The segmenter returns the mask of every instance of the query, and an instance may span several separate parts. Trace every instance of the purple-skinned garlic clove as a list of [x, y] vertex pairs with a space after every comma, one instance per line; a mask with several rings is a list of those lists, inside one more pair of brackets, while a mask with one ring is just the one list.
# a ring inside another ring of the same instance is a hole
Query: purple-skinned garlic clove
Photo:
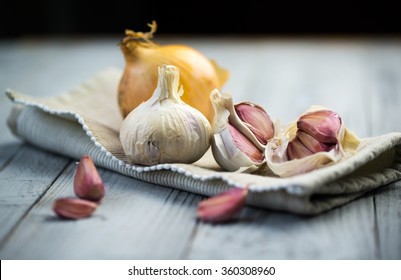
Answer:
[[97, 208], [98, 204], [92, 201], [76, 198], [60, 198], [55, 201], [53, 205], [53, 211], [59, 216], [63, 218], [74, 219], [79, 219], [88, 217], [92, 215]]
[[206, 222], [217, 223], [227, 222], [232, 219], [235, 215], [241, 211], [245, 204], [248, 192], [248, 187], [242, 188], [236, 187], [232, 189], [213, 197], [204, 200], [199, 203], [197, 210], [197, 216], [202, 220]]
[[93, 161], [90, 156], [86, 155], [81, 158], [81, 159], [77, 166], [74, 178], [74, 193], [80, 198], [89, 200], [94, 201], [99, 201], [103, 198], [105, 194], [105, 190], [103, 182], [99, 174]]

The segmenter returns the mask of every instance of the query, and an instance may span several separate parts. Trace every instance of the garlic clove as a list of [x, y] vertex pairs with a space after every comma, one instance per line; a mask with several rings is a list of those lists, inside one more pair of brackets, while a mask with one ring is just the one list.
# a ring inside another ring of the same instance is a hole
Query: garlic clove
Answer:
[[289, 160], [303, 158], [315, 154], [307, 148], [296, 136], [293, 140], [288, 143], [287, 150], [287, 155]]
[[233, 218], [245, 205], [246, 199], [248, 192], [248, 188], [240, 188], [236, 187], [232, 189], [216, 196], [206, 199], [200, 202], [197, 209], [197, 216], [202, 220], [207, 222], [216, 223], [225, 222]]
[[88, 155], [84, 155], [81, 159], [76, 169], [74, 177], [74, 191], [76, 195], [80, 198], [89, 200], [94, 201], [99, 201], [103, 198], [105, 194], [105, 190], [103, 182], [96, 168], [92, 159]]
[[245, 154], [254, 162], [260, 163], [264, 160], [263, 154], [254, 144], [233, 126], [229, 123], [228, 124], [228, 128], [230, 132], [232, 138], [237, 147]]
[[320, 110], [318, 111], [310, 112], [302, 115], [299, 119], [297, 123], [297, 127], [301, 130], [312, 136], [322, 143], [332, 144], [336, 144], [338, 141], [337, 137], [340, 127], [342, 123], [341, 119], [338, 114], [330, 110]]
[[[215, 133], [212, 138], [212, 152], [215, 159], [219, 166], [225, 170], [234, 172], [242, 168], [246, 169], [250, 172], [256, 170], [261, 163], [261, 162], [252, 160], [248, 155], [239, 148], [237, 143], [239, 141], [234, 139], [228, 127], [218, 133]], [[257, 149], [261, 155], [263, 159], [263, 154]], [[257, 155], [253, 155], [253, 157], [257, 158]], [[251, 154], [251, 152], [248, 153]]]
[[55, 201], [53, 205], [53, 211], [59, 216], [63, 218], [76, 219], [85, 218], [93, 214], [96, 209], [98, 204], [94, 202], [82, 199], [76, 198], [60, 198]]
[[269, 139], [273, 138], [274, 134], [274, 125], [266, 111], [260, 106], [256, 104], [249, 102], [242, 102], [234, 106], [236, 112], [238, 116], [243, 122], [253, 133], [261, 144], [266, 145]]
[[210, 96], [215, 112], [215, 118], [213, 124], [212, 151], [215, 159], [219, 166], [228, 171], [236, 171], [240, 169], [245, 169], [249, 172], [256, 170], [264, 161], [263, 146], [249, 128], [240, 120], [235, 111], [231, 95], [227, 93], [222, 94], [216, 89], [211, 92]]
[[332, 147], [333, 149], [333, 145], [322, 143], [312, 136], [300, 130], [298, 130], [296, 136], [297, 134], [297, 139], [309, 150], [313, 153], [314, 153], [325, 151], [329, 151]]

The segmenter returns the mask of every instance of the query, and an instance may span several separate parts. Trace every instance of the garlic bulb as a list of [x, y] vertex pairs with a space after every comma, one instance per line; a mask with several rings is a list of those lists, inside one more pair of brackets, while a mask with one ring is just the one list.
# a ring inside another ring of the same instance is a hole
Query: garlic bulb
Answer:
[[210, 96], [215, 112], [215, 118], [213, 124], [212, 151], [216, 162], [224, 169], [228, 171], [236, 171], [242, 168], [252, 171], [256, 170], [264, 161], [263, 151], [268, 140], [274, 136], [274, 126], [268, 114], [262, 107], [250, 102], [244, 102], [233, 105], [232, 96], [228, 93], [222, 94], [216, 89], [211, 92]]
[[215, 62], [208, 59], [201, 53], [195, 49], [185, 45], [158, 45], [151, 41], [152, 36], [156, 30], [156, 21], [150, 25], [151, 31], [147, 33], [126, 30], [126, 36], [122, 41], [120, 46], [124, 56], [126, 64], [124, 72], [119, 85], [118, 94], [118, 104], [123, 117], [127, 116], [129, 112], [151, 97], [158, 80], [157, 76], [158, 74], [157, 70], [158, 66], [163, 64], [174, 65], [179, 68], [181, 77], [180, 82], [182, 84], [185, 94], [181, 99], [187, 104], [197, 109], [205, 115], [210, 122], [213, 120], [213, 108], [209, 99], [209, 94], [213, 88], [221, 88], [225, 83], [228, 78], [228, 71], [219, 67]]
[[359, 138], [353, 133], [345, 127], [339, 115], [333, 111], [323, 107], [317, 106], [313, 106], [298, 118], [298, 120], [290, 124], [288, 128], [269, 142], [266, 147], [265, 156], [267, 165], [273, 173], [282, 177], [287, 177], [311, 171], [338, 162], [344, 158], [351, 156], [355, 154], [360, 142]]
[[184, 103], [180, 98], [183, 93], [182, 85], [179, 89], [179, 69], [171, 65], [164, 65], [158, 68], [159, 77], [157, 86], [151, 98], [129, 113], [129, 114], [124, 120], [120, 132], [120, 139], [125, 153], [131, 162], [144, 165], [152, 165], [162, 163], [191, 163], [196, 161], [202, 157], [210, 146], [211, 127], [208, 121], [202, 113], [190, 106]]

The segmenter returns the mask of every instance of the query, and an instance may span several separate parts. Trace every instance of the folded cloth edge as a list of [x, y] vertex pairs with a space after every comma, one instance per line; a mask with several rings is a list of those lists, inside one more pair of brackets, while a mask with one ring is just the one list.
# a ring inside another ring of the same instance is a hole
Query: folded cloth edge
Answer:
[[[8, 120], [8, 125], [14, 134], [39, 147], [49, 150], [49, 148], [40, 143], [27, 133], [18, 129], [18, 123], [23, 122], [21, 118], [28, 107], [36, 108], [54, 118], [65, 118], [79, 124], [82, 133], [96, 150], [102, 155], [102, 160], [97, 159], [97, 163], [104, 167], [138, 179], [181, 189], [205, 195], [214, 195], [229, 188], [233, 185], [241, 186], [220, 175], [205, 177], [193, 176], [187, 173], [178, 165], [161, 165], [151, 168], [143, 168], [142, 172], [137, 172], [116, 158], [98, 143], [94, 142], [85, 126], [85, 121], [77, 114], [72, 111], [53, 110], [33, 100], [25, 100], [23, 96], [8, 89], [6, 94], [15, 104]], [[351, 175], [351, 180], [357, 180], [356, 184], [366, 184], [356, 191], [339, 193], [333, 193], [331, 201], [327, 200], [323, 203], [312, 201], [311, 197], [314, 193], [314, 188], [304, 189], [301, 182], [311, 183], [307, 176], [286, 180], [284, 184], [266, 188], [251, 188], [251, 193], [247, 204], [268, 208], [306, 214], [316, 214], [327, 210], [350, 201], [370, 190], [397, 180], [401, 178], [399, 173], [400, 167], [385, 166], [383, 170], [367, 174], [371, 177], [381, 177], [380, 181], [372, 181], [367, 185], [363, 175], [358, 175], [354, 179]], [[370, 161], [376, 159], [383, 152], [390, 150], [396, 151], [396, 158], [399, 159], [401, 140], [401, 133], [392, 133], [387, 135], [381, 136], [384, 140], [378, 145], [376, 153], [369, 154]], [[346, 189], [347, 182], [350, 178], [335, 180], [344, 176], [343, 174], [339, 177], [328, 176], [326, 181], [314, 182], [320, 187], [330, 190], [330, 186], [334, 186], [338, 189]], [[168, 178], [173, 172], [177, 175], [175, 180], [161, 179], [156, 176], [148, 176], [148, 170], [159, 174], [166, 173]], [[72, 157], [68, 151], [64, 153], [54, 147], [49, 147], [52, 151]], [[327, 175], [333, 174], [329, 168], [339, 168], [334, 166], [325, 168]], [[354, 165], [354, 170], [363, 165], [363, 161]], [[113, 162], [112, 166], [108, 163], [110, 157]], [[175, 185], [180, 180], [186, 181]], [[73, 158], [79, 158], [78, 154]]]

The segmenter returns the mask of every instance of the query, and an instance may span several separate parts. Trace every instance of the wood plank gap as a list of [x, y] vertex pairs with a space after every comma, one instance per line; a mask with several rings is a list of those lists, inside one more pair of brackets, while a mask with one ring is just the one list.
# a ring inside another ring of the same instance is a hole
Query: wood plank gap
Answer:
[[172, 188], [170, 188], [170, 190], [166, 197], [165, 196], [164, 203], [165, 205], [169, 203], [169, 200], [172, 195], [176, 190]]
[[373, 231], [374, 235], [375, 251], [375, 259], [382, 259], [381, 250], [380, 238], [379, 233], [378, 219], [376, 201], [376, 196], [373, 196], [373, 201], [374, 219], [374, 227]]
[[[190, 255], [195, 238], [197, 234], [199, 227], [201, 221], [197, 218], [194, 226], [188, 239], [180, 256], [180, 259], [189, 259], [189, 255]], [[195, 198], [195, 196], [193, 196], [190, 202], [190, 205], [192, 202]]]
[[200, 223], [200, 220], [197, 218], [194, 228], [192, 230], [187, 242], [186, 243], [183, 250], [181, 256], [180, 254], [180, 259], [184, 259], [182, 260], [188, 259], [192, 249], [194, 241], [198, 231]]
[[9, 231], [0, 242], [0, 250], [1, 252], [3, 248], [6, 244], [12, 235], [18, 228], [19, 226], [33, 208], [46, 194], [54, 184], [62, 173], [64, 172], [71, 163], [72, 162], [76, 162], [73, 160], [69, 160], [67, 163], [55, 177], [53, 181], [51, 181], [48, 187], [43, 191], [41, 195], [39, 195], [36, 199], [29, 207], [21, 217], [12, 227]]

